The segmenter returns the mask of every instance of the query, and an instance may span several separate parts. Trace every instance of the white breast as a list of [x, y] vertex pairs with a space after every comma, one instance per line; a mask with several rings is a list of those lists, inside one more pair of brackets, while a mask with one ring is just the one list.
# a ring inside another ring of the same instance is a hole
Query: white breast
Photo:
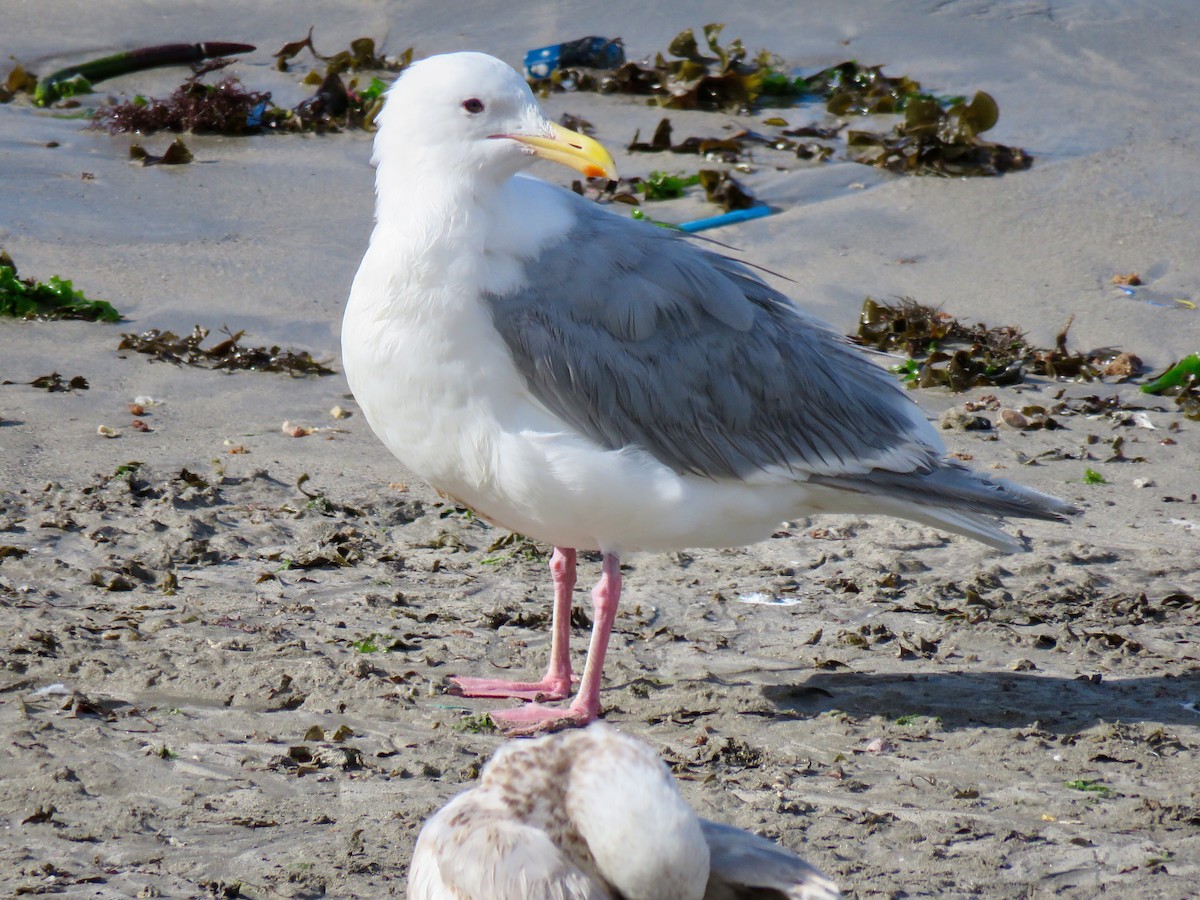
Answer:
[[637, 448], [608, 451], [568, 427], [530, 395], [481, 297], [484, 291], [503, 292], [520, 278], [525, 262], [569, 230], [569, 206], [561, 203], [557, 188], [518, 175], [489, 202], [466, 205], [479, 211], [469, 220], [428, 203], [424, 216], [379, 222], [354, 283], [343, 323], [343, 361], [351, 388], [376, 434], [410, 471], [492, 521], [545, 542], [568, 547], [616, 552], [734, 545], [762, 540], [809, 495], [810, 489], [780, 476], [756, 487], [739, 480], [722, 481], [678, 475]]

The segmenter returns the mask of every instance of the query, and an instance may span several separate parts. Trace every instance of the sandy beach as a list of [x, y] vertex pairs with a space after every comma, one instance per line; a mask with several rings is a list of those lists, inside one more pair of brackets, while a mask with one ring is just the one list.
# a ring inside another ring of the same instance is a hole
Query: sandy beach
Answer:
[[[1194, 898], [1200, 878], [1200, 424], [1138, 385], [1200, 347], [1200, 163], [1200, 9], [1190, 2], [924, 0], [681, 5], [371, 2], [154, 5], [17, 0], [4, 9], [3, 64], [41, 73], [114, 51], [165, 42], [244, 41], [258, 46], [225, 70], [288, 107], [308, 96], [303, 65], [277, 72], [272, 53], [309, 30], [326, 54], [368, 35], [388, 54], [480, 49], [519, 67], [526, 49], [586, 35], [621, 36], [631, 60], [662, 50], [681, 29], [711, 22], [806, 73], [848, 59], [912, 77], [937, 94], [991, 93], [1001, 114], [987, 138], [1031, 152], [1033, 167], [998, 178], [907, 178], [839, 158], [816, 164], [764, 151], [739, 177], [774, 214], [712, 233], [813, 314], [852, 334], [864, 299], [912, 298], [967, 322], [1017, 326], [1045, 348], [1069, 319], [1071, 349], [1120, 348], [1145, 364], [1136, 378], [1078, 382], [1031, 376], [1015, 387], [913, 391], [932, 419], [972, 401], [994, 423], [1001, 408], [1046, 407], [1061, 428], [945, 431], [960, 459], [1082, 506], [1072, 524], [1009, 524], [1029, 537], [1030, 551], [1010, 556], [906, 522], [843, 516], [796, 520], [756, 547], [631, 556], [605, 676], [605, 720], [659, 750], [700, 815], [752, 830], [792, 848], [836, 879], [848, 897]], [[59, 275], [123, 313], [121, 323], [0, 320], [0, 428], [0, 894], [87, 897], [376, 897], [401, 895], [413, 843], [424, 818], [471, 782], [501, 740], [480, 715], [503, 703], [447, 695], [447, 676], [540, 673], [549, 647], [550, 582], [543, 547], [516, 541], [438, 496], [386, 453], [350, 398], [338, 354], [342, 307], [372, 226], [371, 133], [184, 137], [196, 160], [188, 166], [143, 166], [128, 159], [131, 142], [161, 154], [172, 136], [112, 135], [21, 97], [0, 107], [0, 244], [26, 278]], [[123, 333], [244, 330], [243, 343], [306, 351], [336, 372], [324, 377], [182, 367], [118, 348]], [[650, 135], [664, 111], [630, 95], [552, 94], [546, 111], [586, 118], [626, 175], [696, 169], [696, 158], [626, 152], [635, 130]], [[807, 125], [808, 111], [762, 109], [750, 115], [670, 111], [677, 136], [718, 135], [778, 116]], [[170, 94], [187, 72], [168, 67], [107, 80], [81, 102]], [[599, 557], [581, 556], [574, 652], [582, 660]], [[645, 210], [674, 223], [715, 212], [695, 190]], [[49, 392], [28, 383], [54, 371], [89, 388]], [[536, 175], [568, 185], [570, 172], [540, 163]], [[1136, 272], [1144, 284], [1130, 295], [1112, 276]]]

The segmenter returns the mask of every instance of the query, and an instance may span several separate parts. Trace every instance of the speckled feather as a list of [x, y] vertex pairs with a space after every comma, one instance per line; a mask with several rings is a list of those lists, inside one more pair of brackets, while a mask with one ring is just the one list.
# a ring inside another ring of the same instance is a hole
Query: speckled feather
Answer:
[[790, 900], [826, 900], [840, 896], [832, 881], [788, 851], [751, 833], [698, 819], [681, 797], [667, 769], [649, 747], [598, 722], [585, 730], [504, 744], [485, 768], [477, 786], [455, 797], [426, 823], [418, 840], [410, 872], [408, 900], [517, 900], [521, 898], [660, 900], [721, 900], [781, 897]]

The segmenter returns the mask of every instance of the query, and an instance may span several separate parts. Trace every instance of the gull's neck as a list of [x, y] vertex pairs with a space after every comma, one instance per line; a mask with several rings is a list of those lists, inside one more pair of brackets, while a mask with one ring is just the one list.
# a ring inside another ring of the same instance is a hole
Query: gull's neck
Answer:
[[516, 157], [511, 165], [497, 165], [495, 159], [484, 161], [456, 146], [431, 146], [408, 143], [388, 146], [385, 152], [376, 151], [376, 222], [389, 228], [412, 228], [415, 223], [423, 232], [446, 230], [456, 231], [476, 225], [480, 213], [485, 213], [493, 207], [498, 196], [503, 193], [514, 175], [528, 164]]
[[405, 167], [396, 161], [388, 161], [379, 166], [376, 179], [376, 225], [390, 231], [411, 232], [431, 237], [444, 232], [456, 232], [474, 225], [479, 211], [489, 205], [500, 188], [500, 184], [462, 172], [459, 168]]
[[452, 284], [462, 292], [478, 296], [480, 292], [504, 293], [520, 281], [523, 265], [550, 244], [561, 240], [572, 224], [571, 204], [561, 203], [562, 190], [520, 173], [521, 159], [510, 166], [480, 166], [478, 159], [455, 158], [452, 151], [443, 158], [424, 147], [377, 157], [376, 220], [371, 252], [386, 253], [398, 270], [406, 272], [411, 284], [420, 284], [422, 271], [442, 280], [443, 284], [424, 283], [425, 288], [444, 288]]

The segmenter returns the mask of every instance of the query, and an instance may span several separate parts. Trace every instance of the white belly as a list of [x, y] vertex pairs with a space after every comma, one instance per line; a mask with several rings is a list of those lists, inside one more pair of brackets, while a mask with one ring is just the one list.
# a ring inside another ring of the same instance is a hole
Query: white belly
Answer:
[[449, 287], [437, 301], [453, 308], [452, 315], [393, 315], [404, 304], [387, 304], [388, 317], [372, 299], [380, 292], [370, 251], [353, 288], [343, 327], [343, 359], [350, 387], [379, 439], [413, 473], [497, 524], [554, 545], [616, 552], [746, 544], [762, 540], [804, 503], [810, 492], [804, 484], [773, 478], [763, 485], [679, 475], [634, 447], [611, 452], [570, 430], [531, 397], [481, 302]]

